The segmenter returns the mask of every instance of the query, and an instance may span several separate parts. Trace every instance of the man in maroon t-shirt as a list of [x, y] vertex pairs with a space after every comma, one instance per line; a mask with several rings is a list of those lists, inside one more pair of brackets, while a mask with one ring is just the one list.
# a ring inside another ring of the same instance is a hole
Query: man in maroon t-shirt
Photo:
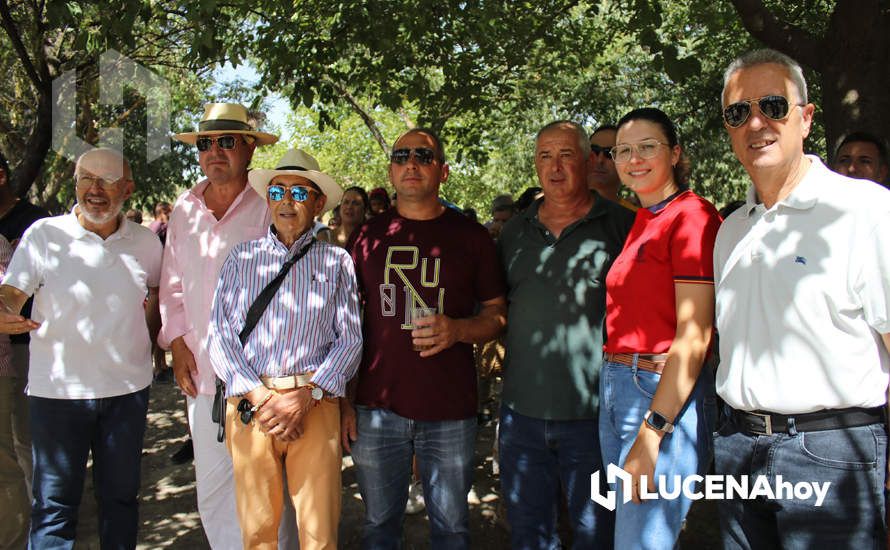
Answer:
[[[351, 450], [366, 511], [362, 548], [399, 547], [413, 455], [417, 456], [435, 546], [469, 548], [467, 496], [472, 480], [476, 426], [476, 380], [472, 344], [490, 341], [504, 328], [506, 311], [505, 286], [493, 242], [483, 226], [439, 204], [437, 191], [449, 174], [441, 141], [433, 131], [418, 128], [406, 132], [392, 148], [389, 177], [399, 196], [396, 207], [376, 216], [360, 229], [351, 247], [364, 306], [364, 351], [354, 398], [356, 414], [344, 406], [343, 445]], [[417, 308], [432, 308], [436, 314], [421, 316]]]

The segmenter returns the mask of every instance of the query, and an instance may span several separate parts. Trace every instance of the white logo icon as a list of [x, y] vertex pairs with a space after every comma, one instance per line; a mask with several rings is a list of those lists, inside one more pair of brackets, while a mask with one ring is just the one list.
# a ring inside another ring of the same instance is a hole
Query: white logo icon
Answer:
[[[100, 56], [99, 86], [100, 102], [105, 105], [119, 105], [123, 103], [124, 87], [132, 88], [145, 98], [147, 112], [145, 156], [149, 162], [157, 159], [170, 151], [169, 137], [170, 119], [170, 95], [168, 83], [162, 78], [143, 66], [138, 64], [114, 50], [108, 50]], [[53, 80], [52, 149], [72, 161], [94, 147], [76, 135], [77, 81], [76, 70], [70, 70]], [[123, 132], [118, 128], [100, 129], [98, 145], [123, 153]]]

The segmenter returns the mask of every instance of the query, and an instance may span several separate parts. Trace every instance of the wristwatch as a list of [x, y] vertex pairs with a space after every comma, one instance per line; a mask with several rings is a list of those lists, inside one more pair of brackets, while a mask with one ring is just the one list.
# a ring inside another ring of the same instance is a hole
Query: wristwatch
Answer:
[[310, 394], [312, 399], [316, 402], [320, 402], [324, 397], [325, 393], [323, 389], [315, 384], [310, 382], [306, 385], [310, 390]]
[[650, 409], [645, 413], [644, 418], [645, 421], [648, 426], [653, 429], [667, 434], [672, 433], [674, 429], [674, 424], [667, 420], [664, 416], [657, 412]]

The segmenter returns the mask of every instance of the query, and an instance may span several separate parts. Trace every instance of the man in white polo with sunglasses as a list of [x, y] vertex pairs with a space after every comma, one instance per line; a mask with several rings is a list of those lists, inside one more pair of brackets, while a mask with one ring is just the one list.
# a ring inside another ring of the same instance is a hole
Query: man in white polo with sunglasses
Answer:
[[[341, 479], [340, 414], [338, 401], [357, 368], [361, 354], [362, 338], [354, 265], [348, 253], [340, 247], [315, 240], [313, 233], [314, 218], [338, 205], [343, 191], [331, 177], [319, 170], [315, 159], [300, 149], [287, 151], [274, 170], [252, 170], [248, 177], [253, 190], [267, 201], [273, 220], [264, 237], [234, 246], [222, 268], [212, 308], [209, 348], [215, 370], [227, 389], [226, 440], [233, 459], [238, 510], [245, 548], [271, 550], [278, 547], [278, 529], [285, 497], [293, 502], [302, 550], [337, 549], [337, 532], [341, 507]], [[288, 496], [284, 495], [282, 470], [287, 472]], [[268, 301], [258, 299], [260, 295], [271, 295]]]
[[[726, 403], [725, 417], [715, 439], [715, 473], [747, 478], [752, 488], [762, 475], [776, 494], [717, 501], [725, 548], [874, 548], [885, 545], [883, 488], [887, 442], [884, 415], [890, 355], [890, 192], [871, 182], [848, 178], [830, 171], [816, 156], [804, 155], [803, 144], [811, 130], [815, 106], [807, 101], [806, 83], [799, 64], [775, 50], [758, 50], [739, 57], [726, 70], [722, 97], [723, 117], [734, 152], [752, 180], [745, 204], [724, 221], [715, 245], [716, 323], [720, 336], [720, 363], [717, 374], [717, 391]], [[824, 492], [821, 502], [811, 484], [818, 483]]]
[[159, 344], [173, 353], [173, 366], [176, 382], [187, 397], [188, 419], [194, 445], [194, 463], [197, 485], [198, 509], [207, 538], [213, 550], [241, 548], [241, 533], [237, 519], [231, 458], [223, 442], [217, 441], [218, 427], [211, 418], [216, 379], [207, 349], [207, 338], [213, 294], [220, 268], [232, 247], [242, 242], [262, 237], [268, 230], [270, 219], [266, 201], [249, 188], [247, 177], [248, 167], [256, 147], [275, 143], [278, 137], [256, 130], [245, 107], [231, 103], [206, 104], [204, 114], [196, 132], [175, 134], [177, 140], [197, 146], [199, 163], [206, 178], [179, 196], [169, 218], [160, 289], [160, 307], [162, 322]]

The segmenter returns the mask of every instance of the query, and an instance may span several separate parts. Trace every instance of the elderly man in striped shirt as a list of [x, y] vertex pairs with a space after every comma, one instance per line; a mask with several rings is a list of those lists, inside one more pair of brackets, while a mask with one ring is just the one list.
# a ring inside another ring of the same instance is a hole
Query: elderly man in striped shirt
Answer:
[[[248, 176], [251, 186], [268, 201], [273, 223], [265, 237], [235, 246], [222, 267], [212, 308], [209, 347], [214, 370], [227, 387], [226, 441], [233, 460], [237, 508], [245, 548], [277, 548], [283, 501], [282, 469], [286, 470], [289, 494], [296, 511], [301, 550], [336, 548], [341, 501], [339, 397], [357, 369], [362, 342], [354, 265], [346, 250], [313, 239], [313, 218], [337, 204], [343, 192], [331, 177], [319, 171], [316, 160], [299, 149], [286, 152], [275, 170], [252, 170]], [[247, 322], [248, 312], [264, 288], [280, 275], [283, 279], [249, 336], [240, 335]], [[296, 259], [289, 267], [285, 262]]]

